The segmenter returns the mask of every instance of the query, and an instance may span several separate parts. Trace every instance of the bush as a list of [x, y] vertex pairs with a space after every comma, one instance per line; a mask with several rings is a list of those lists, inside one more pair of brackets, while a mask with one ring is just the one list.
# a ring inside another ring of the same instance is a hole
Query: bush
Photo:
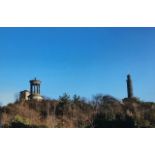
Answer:
[[10, 127], [15, 128], [23, 128], [31, 126], [31, 124], [30, 120], [29, 120], [26, 118], [21, 117], [20, 115], [16, 115], [14, 119], [10, 122]]

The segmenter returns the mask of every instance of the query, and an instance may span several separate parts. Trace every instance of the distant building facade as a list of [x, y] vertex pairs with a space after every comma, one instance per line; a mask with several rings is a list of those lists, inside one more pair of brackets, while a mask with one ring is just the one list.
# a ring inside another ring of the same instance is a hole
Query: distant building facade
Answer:
[[41, 81], [36, 79], [36, 77], [34, 80], [30, 80], [30, 91], [26, 90], [20, 92], [20, 101], [35, 100], [39, 101], [43, 100], [43, 98], [40, 94], [40, 89]]

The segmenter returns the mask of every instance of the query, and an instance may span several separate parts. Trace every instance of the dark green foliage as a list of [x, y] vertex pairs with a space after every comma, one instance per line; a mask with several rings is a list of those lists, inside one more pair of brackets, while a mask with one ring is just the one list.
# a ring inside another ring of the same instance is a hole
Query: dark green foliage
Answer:
[[93, 123], [95, 128], [133, 128], [135, 127], [134, 122], [135, 121], [131, 118], [127, 116], [126, 117], [122, 119], [120, 115], [116, 115], [115, 118], [107, 118], [105, 114], [97, 114], [95, 118]]
[[64, 95], [59, 97], [59, 102], [58, 100], [59, 103], [57, 107], [56, 108], [56, 113], [57, 115], [61, 115], [61, 116], [68, 112], [71, 107], [71, 103], [70, 96], [65, 93], [64, 94]]

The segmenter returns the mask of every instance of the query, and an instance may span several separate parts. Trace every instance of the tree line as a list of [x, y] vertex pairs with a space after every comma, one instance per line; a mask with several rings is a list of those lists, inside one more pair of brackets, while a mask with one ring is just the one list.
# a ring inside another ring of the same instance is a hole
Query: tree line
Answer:
[[20, 128], [18, 127], [25, 128], [155, 128], [155, 103], [151, 102], [144, 102], [136, 98], [119, 100], [109, 95], [104, 95], [100, 94], [96, 95], [89, 101], [77, 95], [71, 96], [65, 93], [56, 100], [47, 98], [42, 101], [38, 102], [33, 100], [29, 101], [16, 101], [15, 103], [11, 103], [5, 106], [0, 106], [0, 121], [1, 127], [12, 128]]

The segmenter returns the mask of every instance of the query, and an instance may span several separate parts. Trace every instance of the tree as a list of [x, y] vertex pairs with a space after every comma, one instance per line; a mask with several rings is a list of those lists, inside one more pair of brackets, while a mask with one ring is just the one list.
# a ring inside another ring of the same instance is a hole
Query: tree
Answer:
[[76, 103], [80, 103], [81, 99], [80, 96], [79, 96], [75, 94], [73, 97], [73, 103], [78, 104]]

